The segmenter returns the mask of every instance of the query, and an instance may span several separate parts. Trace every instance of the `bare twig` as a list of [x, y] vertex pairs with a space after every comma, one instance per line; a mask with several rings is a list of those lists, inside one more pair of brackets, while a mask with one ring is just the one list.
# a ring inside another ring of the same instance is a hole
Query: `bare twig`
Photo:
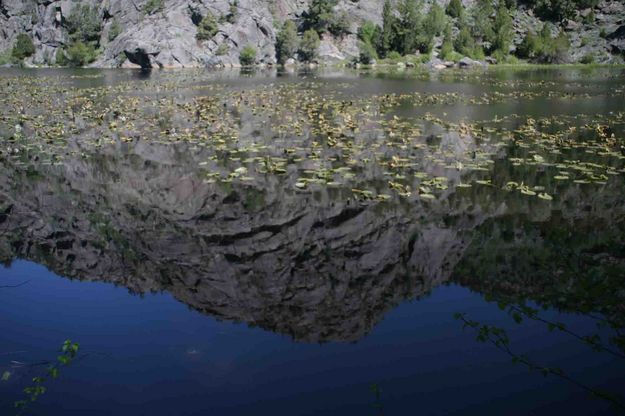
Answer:
[[15, 288], [23, 286], [29, 283], [31, 281], [29, 280], [27, 281], [26, 281], [16, 285], [10, 285], [0, 286], [0, 289], [7, 288]]
[[511, 357], [514, 363], [519, 363], [523, 364], [531, 371], [536, 371], [540, 372], [544, 375], [554, 375], [563, 379], [594, 396], [607, 401], [621, 412], [625, 412], [625, 406], [620, 399], [611, 394], [597, 390], [579, 381], [564, 373], [561, 369], [540, 365], [529, 360], [526, 356], [517, 354], [510, 348], [508, 336], [503, 329], [492, 326], [480, 324], [479, 322], [470, 320], [463, 313], [457, 313], [454, 317], [464, 323], [464, 328], [471, 328], [478, 332], [477, 340], [483, 342], [488, 341], [498, 349]]

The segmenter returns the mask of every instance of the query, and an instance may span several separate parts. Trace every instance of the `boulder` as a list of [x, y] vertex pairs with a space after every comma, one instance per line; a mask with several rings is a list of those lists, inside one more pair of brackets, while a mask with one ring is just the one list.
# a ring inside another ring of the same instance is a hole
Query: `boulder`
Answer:
[[425, 67], [428, 69], [437, 70], [446, 69], [447, 67], [444, 62], [438, 58], [435, 57], [425, 64]]
[[498, 63], [497, 59], [491, 56], [489, 56], [485, 58], [485, 62], [489, 64], [496, 65]]
[[482, 67], [486, 65], [485, 63], [475, 60], [472, 59], [468, 57], [463, 57], [458, 63], [458, 67], [463, 68]]

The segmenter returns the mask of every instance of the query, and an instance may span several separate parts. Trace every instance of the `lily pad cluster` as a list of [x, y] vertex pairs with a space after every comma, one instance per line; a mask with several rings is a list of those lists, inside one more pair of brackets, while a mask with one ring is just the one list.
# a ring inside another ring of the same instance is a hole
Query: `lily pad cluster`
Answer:
[[62, 165], [65, 156], [93, 158], [100, 152], [129, 154], [141, 150], [145, 143], [171, 148], [184, 143], [205, 157], [196, 163], [205, 183], [219, 185], [231, 182], [264, 187], [268, 177], [275, 177], [279, 185], [303, 193], [325, 188], [339, 188], [361, 202], [400, 199], [431, 204], [467, 189], [482, 187], [494, 192], [513, 193], [545, 202], [554, 200], [565, 182], [583, 186], [604, 186], [611, 180], [621, 180], [624, 171], [625, 111], [606, 111], [586, 114], [557, 110], [583, 104], [587, 100], [620, 101], [623, 88], [609, 88], [601, 84], [588, 86], [577, 78], [557, 82], [521, 76], [501, 80], [501, 72], [476, 74], [451, 71], [435, 81], [423, 72], [399, 79], [407, 85], [399, 90], [393, 78], [343, 78], [305, 77], [287, 80], [258, 77], [247, 81], [191, 71], [163, 73], [146, 80], [126, 79], [109, 82], [100, 73], [69, 77], [55, 76], [5, 76], [1, 78], [3, 104], [0, 113], [1, 158], [8, 158], [36, 176], [41, 165]]

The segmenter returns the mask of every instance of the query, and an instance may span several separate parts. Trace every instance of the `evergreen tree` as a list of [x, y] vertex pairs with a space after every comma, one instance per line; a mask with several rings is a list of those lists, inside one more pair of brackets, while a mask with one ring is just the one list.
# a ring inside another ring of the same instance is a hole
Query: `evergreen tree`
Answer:
[[287, 20], [280, 31], [277, 36], [276, 51], [278, 62], [284, 64], [286, 60], [294, 56], [299, 46], [299, 41], [295, 24], [291, 20]]
[[513, 34], [512, 33], [512, 19], [508, 10], [503, 2], [501, 2], [497, 12], [494, 24], [494, 31], [496, 35], [491, 47], [491, 50], [502, 57], [507, 56], [509, 53]]
[[376, 25], [372, 22], [367, 20], [359, 27], [358, 32], [358, 37], [362, 42], [367, 43], [371, 45], [375, 45]]
[[493, 28], [492, 20], [491, 18], [494, 13], [494, 9], [492, 5], [492, 0], [477, 0], [477, 1], [471, 11], [471, 15], [473, 22], [471, 29], [473, 36], [487, 42], [493, 44], [496, 34]]
[[336, 4], [336, 0], [313, 0], [308, 10], [304, 14], [303, 24], [306, 29], [314, 29], [319, 34], [326, 32], [334, 20], [334, 16], [333, 9]]
[[313, 61], [316, 57], [318, 48], [320, 43], [320, 39], [318, 34], [314, 29], [310, 29], [304, 32], [302, 40], [300, 44], [299, 53], [302, 60], [307, 62]]
[[447, 19], [444, 10], [437, 3], [433, 3], [430, 8], [425, 18], [423, 26], [423, 30], [429, 35], [434, 36], [438, 36], [443, 33], [447, 26]]
[[540, 49], [540, 38], [528, 31], [523, 39], [521, 43], [516, 50], [516, 55], [521, 58], [530, 59], [535, 59]]
[[35, 52], [35, 47], [32, 40], [28, 35], [24, 33], [20, 33], [17, 37], [11, 53], [13, 57], [20, 61], [27, 57], [32, 56]]
[[371, 64], [377, 57], [376, 52], [372, 45], [368, 43], [364, 42], [360, 42], [359, 49], [359, 62], [366, 65]]
[[399, 19], [396, 24], [396, 35], [393, 49], [404, 55], [415, 52], [417, 46], [417, 38], [422, 22], [422, 18], [420, 12], [420, 4], [415, 0], [401, 0], [398, 6]]
[[218, 25], [217, 21], [212, 13], [208, 10], [207, 14], [203, 17], [198, 26], [198, 31], [196, 35], [196, 38], [201, 41], [210, 39], [217, 33], [218, 29]]
[[382, 22], [383, 22], [380, 40], [378, 47], [378, 53], [380, 57], [385, 57], [389, 51], [390, 53], [394, 40], [395, 20], [397, 20], [393, 14], [392, 6], [390, 0], [385, 0], [384, 3], [382, 13]]
[[80, 4], [73, 7], [71, 12], [65, 22], [66, 27], [71, 38], [75, 42], [93, 43], [96, 47], [99, 46], [100, 35], [102, 30], [102, 20], [99, 15], [98, 11], [96, 7], [92, 7], [86, 4]]
[[239, 60], [240, 64], [243, 66], [250, 66], [255, 64], [256, 62], [257, 50], [253, 47], [248, 45], [243, 48], [240, 53]]
[[446, 9], [446, 13], [453, 18], [462, 18], [464, 14], [464, 8], [462, 4], [461, 0], [451, 0]]
[[481, 47], [476, 44], [475, 40], [472, 35], [466, 22], [462, 21], [459, 28], [460, 30], [454, 42], [454, 47], [456, 51], [463, 55], [476, 59], [483, 57], [483, 52]]
[[334, 14], [328, 27], [328, 31], [335, 36], [342, 36], [349, 33], [350, 29], [350, 21], [349, 17], [345, 11], [343, 11], [337, 14]]
[[443, 41], [440, 52], [440, 58], [444, 60], [448, 60], [453, 52], [453, 45], [452, 28], [451, 24], [447, 24], [446, 28], [445, 28]]

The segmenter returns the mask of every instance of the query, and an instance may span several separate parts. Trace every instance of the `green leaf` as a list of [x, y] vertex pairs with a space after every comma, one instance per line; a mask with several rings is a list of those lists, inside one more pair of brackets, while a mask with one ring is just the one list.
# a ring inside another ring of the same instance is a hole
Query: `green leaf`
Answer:
[[50, 367], [48, 370], [48, 374], [54, 379], [58, 378], [59, 372], [57, 368], [55, 367]]
[[14, 402], [14, 407], [17, 408], [24, 408], [27, 404], [27, 402], [25, 400], [22, 400]]
[[12, 372], [6, 371], [2, 374], [1, 381], [8, 381], [12, 374], [10, 373]]

